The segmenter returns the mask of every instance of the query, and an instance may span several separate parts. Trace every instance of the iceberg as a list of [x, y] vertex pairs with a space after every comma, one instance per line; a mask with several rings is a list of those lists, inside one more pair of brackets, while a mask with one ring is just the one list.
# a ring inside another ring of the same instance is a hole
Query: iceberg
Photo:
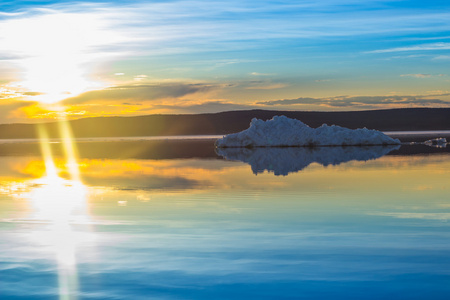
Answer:
[[370, 130], [366, 128], [358, 129], [350, 129], [335, 125], [329, 126], [325, 124], [317, 128], [312, 128], [298, 120], [289, 118], [285, 116], [274, 116], [271, 120], [265, 121], [256, 118], [252, 119], [249, 128], [238, 133], [229, 134], [220, 139], [215, 142], [216, 147], [220, 148], [235, 147], [244, 147], [248, 148], [259, 147], [287, 147], [304, 146], [308, 147], [323, 146], [351, 146], [374, 145], [397, 145], [401, 143], [399, 139], [394, 139], [377, 130]]
[[217, 148], [216, 151], [218, 155], [222, 156], [226, 159], [236, 161], [241, 161], [250, 165], [253, 173], [256, 175], [265, 171], [272, 172], [277, 176], [281, 175], [285, 176], [289, 174], [301, 171], [312, 163], [318, 163], [324, 166], [335, 165], [351, 161], [364, 161], [376, 159], [392, 151], [400, 148], [400, 145], [391, 145], [389, 146], [366, 146], [358, 147], [354, 146], [344, 147], [317, 147], [313, 148], [305, 147], [287, 147], [283, 148], [277, 147], [265, 148], [261, 147], [253, 148]]

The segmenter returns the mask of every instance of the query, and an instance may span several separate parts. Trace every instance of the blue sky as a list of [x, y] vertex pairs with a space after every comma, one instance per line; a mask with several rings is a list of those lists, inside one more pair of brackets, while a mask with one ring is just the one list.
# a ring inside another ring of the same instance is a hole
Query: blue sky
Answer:
[[[51, 1], [3, 1], [0, 5], [0, 95], [2, 110], [0, 122], [67, 117], [71, 118], [104, 115], [133, 115], [157, 113], [191, 113], [253, 108], [299, 110], [353, 110], [404, 107], [448, 107], [450, 76], [450, 5], [445, 1], [249, 1], [195, 1], [85, 1], [73, 2]], [[49, 107], [58, 103], [59, 109]]]

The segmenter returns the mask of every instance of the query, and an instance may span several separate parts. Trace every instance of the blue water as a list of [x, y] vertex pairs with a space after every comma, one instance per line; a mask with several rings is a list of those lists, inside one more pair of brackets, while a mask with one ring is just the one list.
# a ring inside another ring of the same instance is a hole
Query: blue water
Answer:
[[[315, 162], [285, 176], [276, 176], [269, 168], [255, 175], [250, 165], [240, 161], [225, 160], [218, 156], [160, 159], [121, 157], [106, 154], [102, 157], [81, 154], [78, 160], [82, 187], [70, 181], [42, 180], [43, 162], [39, 155], [4, 153], [0, 157], [0, 299], [448, 299], [450, 295], [450, 205], [449, 193], [450, 156], [447, 150], [439, 149], [431, 153], [416, 151], [392, 152], [384, 156], [368, 160], [346, 160], [338, 164], [325, 166]], [[61, 180], [67, 177], [62, 165], [63, 157], [54, 156]]]

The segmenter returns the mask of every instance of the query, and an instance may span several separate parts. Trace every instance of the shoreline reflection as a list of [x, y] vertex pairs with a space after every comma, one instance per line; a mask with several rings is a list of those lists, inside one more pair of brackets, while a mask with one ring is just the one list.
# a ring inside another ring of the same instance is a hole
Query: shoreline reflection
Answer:
[[220, 148], [216, 149], [218, 155], [223, 156], [225, 159], [244, 162], [249, 164], [254, 174], [256, 175], [265, 171], [272, 172], [277, 176], [281, 175], [285, 176], [291, 173], [299, 172], [307, 167], [312, 163], [318, 163], [324, 166], [335, 165], [351, 161], [364, 161], [376, 159], [385, 155], [392, 151], [400, 148], [399, 144], [394, 146], [378, 146], [356, 147], [352, 146], [342, 147], [318, 147], [314, 148], [304, 147], [288, 147], [280, 148], [276, 147], [260, 148]]

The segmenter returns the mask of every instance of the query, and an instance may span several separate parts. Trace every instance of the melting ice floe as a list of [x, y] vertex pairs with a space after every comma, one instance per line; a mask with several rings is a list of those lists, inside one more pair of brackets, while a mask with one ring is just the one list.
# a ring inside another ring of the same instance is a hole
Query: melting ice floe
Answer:
[[250, 127], [244, 131], [227, 135], [216, 141], [217, 148], [236, 147], [270, 147], [303, 146], [334, 146], [367, 145], [397, 145], [401, 143], [398, 139], [393, 139], [381, 132], [376, 130], [362, 129], [350, 129], [334, 125], [330, 126], [324, 124], [317, 128], [312, 128], [300, 121], [295, 119], [291, 119], [284, 116], [276, 116], [272, 119], [267, 121], [260, 120], [255, 118], [251, 120]]
[[266, 170], [275, 174], [273, 175], [287, 175], [290, 173], [297, 172], [305, 168], [310, 164], [314, 162], [324, 165], [336, 165], [353, 160], [360, 161], [365, 161], [378, 158], [400, 147], [399, 145], [392, 145], [388, 146], [378, 146], [346, 147], [318, 147], [314, 148], [304, 147], [288, 147], [282, 148], [278, 147], [262, 148], [261, 147], [253, 148], [236, 147], [232, 148], [217, 148], [217, 153], [227, 159], [241, 161], [250, 164], [254, 174], [262, 173]]

